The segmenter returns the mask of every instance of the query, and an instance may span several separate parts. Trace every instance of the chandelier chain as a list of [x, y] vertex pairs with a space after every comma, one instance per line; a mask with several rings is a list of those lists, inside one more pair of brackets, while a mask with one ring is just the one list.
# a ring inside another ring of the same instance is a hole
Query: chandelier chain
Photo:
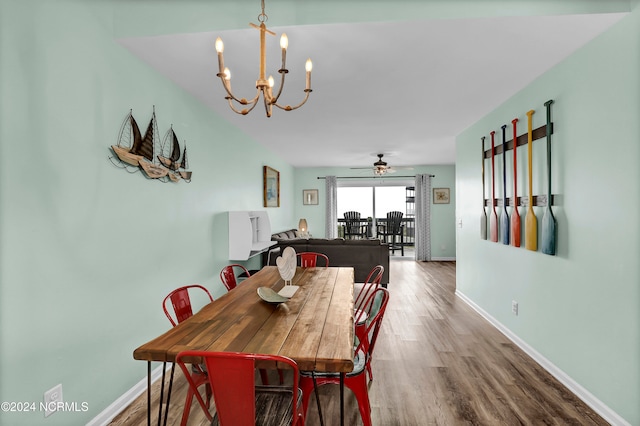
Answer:
[[266, 22], [268, 19], [268, 15], [265, 14], [265, 4], [264, 0], [261, 0], [261, 13], [262, 14], [258, 15], [258, 21], [261, 23]]

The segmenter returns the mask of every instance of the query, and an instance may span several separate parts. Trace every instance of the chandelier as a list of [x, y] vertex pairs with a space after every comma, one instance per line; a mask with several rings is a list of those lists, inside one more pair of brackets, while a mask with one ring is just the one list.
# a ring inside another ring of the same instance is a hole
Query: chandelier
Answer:
[[[217, 75], [221, 80], [224, 88], [227, 93], [226, 99], [228, 100], [230, 108], [235, 112], [239, 114], [245, 115], [252, 111], [258, 103], [261, 93], [263, 98], [267, 117], [271, 116], [273, 105], [286, 111], [294, 110], [302, 106], [307, 100], [311, 91], [310, 87], [312, 64], [311, 60], [307, 59], [305, 67], [306, 71], [306, 86], [304, 90], [305, 96], [301, 103], [297, 106], [283, 105], [278, 104], [278, 100], [282, 92], [285, 81], [285, 75], [289, 72], [286, 68], [286, 52], [288, 45], [288, 39], [285, 33], [282, 34], [280, 41], [282, 56], [282, 63], [281, 67], [278, 71], [281, 75], [280, 85], [275, 96], [273, 94], [274, 80], [272, 76], [265, 78], [266, 61], [265, 46], [266, 33], [276, 36], [275, 33], [267, 29], [265, 22], [269, 19], [265, 12], [265, 7], [264, 0], [261, 0], [262, 12], [258, 16], [259, 26], [252, 23], [248, 24], [252, 27], [260, 30], [260, 66], [259, 75], [256, 85], [257, 92], [254, 98], [250, 100], [243, 98], [238, 99], [232, 92], [231, 87], [231, 74], [229, 68], [224, 67], [224, 59], [223, 55], [224, 47], [223, 43], [220, 37], [216, 38], [215, 47], [217, 52], [219, 67], [219, 71]], [[234, 102], [247, 108], [237, 109]]]

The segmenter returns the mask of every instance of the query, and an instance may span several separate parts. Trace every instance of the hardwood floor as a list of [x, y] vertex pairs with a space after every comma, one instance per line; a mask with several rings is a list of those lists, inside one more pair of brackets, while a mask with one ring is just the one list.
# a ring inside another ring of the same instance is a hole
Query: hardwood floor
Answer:
[[[369, 384], [373, 424], [382, 426], [447, 425], [608, 425], [605, 421], [473, 310], [455, 296], [455, 262], [416, 262], [404, 259], [392, 259], [390, 266], [390, 301], [374, 354], [373, 367], [374, 380]], [[339, 412], [338, 386], [322, 386], [319, 393], [326, 425], [336, 425]], [[112, 421], [111, 425], [146, 425], [146, 393]], [[185, 379], [178, 375], [175, 381], [168, 424], [179, 424], [186, 392]], [[355, 399], [349, 390], [345, 390], [346, 425], [362, 425]], [[194, 400], [189, 425], [207, 425], [206, 418]], [[313, 395], [305, 424], [312, 426], [320, 424]], [[155, 422], [157, 418], [157, 401], [153, 410]]]

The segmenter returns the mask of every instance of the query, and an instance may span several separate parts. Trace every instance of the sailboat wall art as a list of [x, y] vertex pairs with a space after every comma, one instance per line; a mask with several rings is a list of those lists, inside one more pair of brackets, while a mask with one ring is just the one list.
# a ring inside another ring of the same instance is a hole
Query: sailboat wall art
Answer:
[[186, 146], [181, 150], [177, 137], [172, 126], [167, 132], [161, 143], [159, 135], [156, 116], [154, 107], [150, 121], [143, 136], [131, 110], [122, 123], [118, 137], [117, 144], [110, 147], [115, 155], [108, 158], [116, 166], [126, 170], [130, 173], [142, 171], [146, 177], [164, 182], [178, 182], [182, 180], [190, 183], [192, 172], [188, 168], [188, 164]]

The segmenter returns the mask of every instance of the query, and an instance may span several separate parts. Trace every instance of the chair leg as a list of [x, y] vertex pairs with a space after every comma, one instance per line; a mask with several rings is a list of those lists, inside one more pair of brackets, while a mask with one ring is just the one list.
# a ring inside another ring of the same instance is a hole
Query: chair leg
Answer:
[[358, 404], [359, 409], [364, 426], [372, 426], [371, 415], [371, 410], [366, 381], [366, 372], [363, 373], [345, 380], [345, 385], [355, 394]]
[[314, 390], [313, 379], [305, 376], [301, 376], [299, 380], [299, 386], [302, 392], [303, 396], [303, 412], [306, 416], [307, 411], [311, 394]]
[[[210, 407], [210, 403], [212, 396], [212, 392], [207, 377], [203, 374], [193, 373], [192, 377], [197, 388], [199, 388], [201, 384], [205, 384], [205, 393], [206, 399], [205, 399], [207, 407]], [[182, 426], [186, 426], [188, 419], [194, 395], [194, 394], [190, 386], [188, 389], [180, 425]]]
[[[366, 371], [362, 372], [363, 373], [352, 377], [347, 377], [345, 380], [345, 386], [351, 390], [357, 399], [360, 413], [364, 426], [372, 426], [371, 417], [371, 410], [366, 381]], [[308, 406], [310, 394], [313, 390], [313, 380], [309, 377], [300, 377], [300, 387], [303, 393], [303, 405], [305, 413]], [[327, 384], [338, 384], [335, 378], [317, 378], [317, 383], [318, 387]]]
[[267, 372], [265, 369], [260, 369], [259, 372], [260, 372], [261, 380], [263, 385], [269, 385], [269, 382]]

